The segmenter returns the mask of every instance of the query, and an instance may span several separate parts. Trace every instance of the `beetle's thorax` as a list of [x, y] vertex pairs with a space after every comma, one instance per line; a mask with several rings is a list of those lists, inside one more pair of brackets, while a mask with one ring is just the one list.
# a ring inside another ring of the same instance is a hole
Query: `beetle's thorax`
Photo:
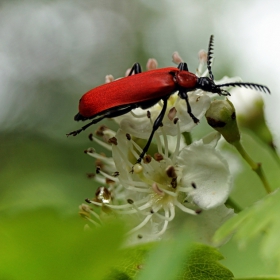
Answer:
[[195, 88], [197, 83], [197, 79], [198, 79], [196, 75], [190, 72], [186, 71], [179, 71], [174, 74], [174, 78], [173, 79], [174, 81], [177, 85], [179, 89], [181, 88], [185, 90], [189, 91]]

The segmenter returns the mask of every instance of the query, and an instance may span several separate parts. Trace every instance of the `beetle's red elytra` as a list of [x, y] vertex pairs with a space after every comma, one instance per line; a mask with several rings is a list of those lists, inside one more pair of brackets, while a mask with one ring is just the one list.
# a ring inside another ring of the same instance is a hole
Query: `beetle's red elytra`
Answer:
[[166, 68], [152, 70], [141, 73], [141, 78], [137, 75], [131, 75], [97, 87], [84, 94], [81, 99], [79, 105], [79, 114], [89, 119], [104, 113], [105, 111], [135, 103], [139, 104], [148, 102], [152, 99], [160, 100], [162, 98], [170, 95], [177, 90], [177, 83], [179, 83], [186, 87], [195, 89], [197, 78], [194, 74], [185, 71], [181, 71], [177, 68], [173, 67], [168, 67]]
[[68, 133], [67, 136], [71, 135], [75, 136], [93, 124], [97, 123], [105, 118], [111, 118], [123, 115], [136, 108], [148, 109], [157, 103], [162, 99], [163, 103], [161, 111], [154, 122], [152, 130], [147, 142], [136, 163], [140, 164], [151, 143], [154, 134], [161, 124], [166, 111], [168, 98], [177, 91], [179, 96], [186, 101], [186, 108], [188, 113], [196, 124], [200, 121], [193, 115], [188, 98], [188, 92], [200, 89], [204, 91], [226, 96], [231, 95], [222, 87], [242, 87], [255, 89], [261, 91], [270, 93], [269, 87], [253, 83], [247, 83], [239, 82], [216, 85], [214, 82], [214, 77], [211, 67], [211, 63], [214, 37], [211, 34], [209, 43], [207, 61], [207, 68], [209, 73], [209, 77], [198, 77], [194, 74], [188, 71], [187, 63], [181, 63], [177, 67], [168, 67], [142, 72], [139, 62], [134, 64], [128, 76], [109, 83], [104, 84], [90, 90], [81, 97], [79, 104], [79, 111], [74, 118], [75, 121], [94, 119], [78, 130]]

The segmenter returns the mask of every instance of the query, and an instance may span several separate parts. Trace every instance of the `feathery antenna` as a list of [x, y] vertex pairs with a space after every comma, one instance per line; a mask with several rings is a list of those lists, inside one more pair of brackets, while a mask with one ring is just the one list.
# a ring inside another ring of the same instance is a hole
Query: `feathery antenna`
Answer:
[[214, 76], [211, 69], [211, 65], [213, 52], [214, 42], [214, 36], [212, 35], [211, 34], [208, 48], [207, 59], [207, 67], [209, 74], [210, 79], [213, 81], [214, 81]]
[[[230, 83], [218, 85], [215, 85], [216, 88], [227, 87], [231, 87], [229, 86], [236, 87], [243, 87], [253, 89], [260, 91], [262, 91], [265, 93], [270, 93], [270, 91], [268, 87], [261, 85], [253, 83], [236, 82], [234, 83]], [[210, 37], [208, 49], [207, 60], [207, 68], [209, 73], [209, 77], [213, 82], [214, 84], [214, 76], [212, 72], [211, 66], [212, 62], [214, 45], [214, 37], [212, 34]], [[222, 89], [222, 95], [230, 95], [228, 92]]]
[[261, 85], [253, 83], [249, 83], [235, 82], [236, 83], [231, 83], [216, 85], [216, 87], [226, 87], [224, 86], [230, 87], [230, 86], [234, 87], [238, 86], [236, 87], [243, 87], [247, 88], [254, 89], [261, 91], [263, 91], [265, 93], [270, 93], [270, 91], [268, 87]]

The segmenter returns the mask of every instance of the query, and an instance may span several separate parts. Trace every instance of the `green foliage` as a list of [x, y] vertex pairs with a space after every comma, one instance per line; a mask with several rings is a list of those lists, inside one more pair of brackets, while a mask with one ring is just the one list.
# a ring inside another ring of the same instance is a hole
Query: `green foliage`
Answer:
[[237, 280], [279, 280], [280, 278], [280, 277], [276, 276], [261, 276], [259, 277], [250, 277], [246, 278], [248, 277], [244, 278], [234, 278]]
[[280, 266], [280, 251], [274, 248], [280, 248], [279, 231], [280, 233], [280, 219], [279, 221], [280, 206], [279, 202], [280, 198], [280, 191], [277, 190], [254, 204], [253, 206], [246, 209], [225, 223], [216, 233], [214, 240], [218, 243], [229, 238], [234, 234], [240, 245], [246, 245], [250, 240], [258, 235], [262, 235], [262, 241], [261, 252], [264, 257], [270, 260], [278, 260], [278, 266]]
[[205, 245], [199, 244], [193, 244], [186, 234], [180, 236], [175, 242], [175, 240], [152, 245], [142, 245], [129, 249], [124, 250], [123, 258], [119, 261], [119, 265], [112, 270], [106, 280], [113, 279], [135, 279], [135, 275], [137, 280], [152, 279], [167, 279], [165, 280], [179, 279], [186, 280], [199, 279], [203, 280], [210, 279], [233, 279], [233, 275], [228, 269], [221, 265], [218, 261], [223, 259], [223, 256], [215, 249]]
[[225, 280], [229, 279], [233, 279], [233, 275], [231, 271], [226, 268], [218, 262], [224, 258], [216, 249], [205, 245], [200, 244], [195, 246], [193, 250], [189, 253], [188, 257], [185, 261], [184, 270], [179, 279], [188, 280], [194, 280], [198, 279], [202, 280], [215, 279], [221, 279]]
[[84, 231], [82, 221], [75, 216], [71, 218], [61, 218], [56, 211], [49, 209], [41, 209], [34, 211], [24, 212], [20, 214], [11, 216], [6, 213], [1, 213], [0, 229], [0, 279], [7, 279], [102, 279], [106, 280], [113, 279], [139, 279], [214, 279], [232, 279], [232, 273], [217, 262], [224, 257], [215, 249], [204, 245], [194, 245], [185, 233], [180, 235], [177, 240], [155, 244], [148, 244], [120, 250], [124, 234], [124, 228], [119, 224], [111, 224], [95, 229]]
[[141, 245], [130, 248], [124, 249], [121, 252], [121, 257], [118, 261], [118, 262], [113, 268], [109, 274], [104, 280], [117, 279], [123, 279], [121, 280], [130, 279], [134, 279], [138, 272], [143, 268], [143, 264], [150, 250], [150, 249], [154, 247], [154, 244], [144, 244], [146, 245]]
[[119, 257], [119, 249], [124, 233], [122, 226], [117, 224], [110, 224], [98, 229], [93, 230], [83, 231], [83, 223], [75, 216], [70, 219], [61, 218], [57, 213], [49, 209], [42, 209], [40, 210], [23, 213], [12, 217], [1, 214], [0, 229], [0, 246], [1, 250], [0, 259], [0, 279], [89, 279], [102, 279], [117, 260]]

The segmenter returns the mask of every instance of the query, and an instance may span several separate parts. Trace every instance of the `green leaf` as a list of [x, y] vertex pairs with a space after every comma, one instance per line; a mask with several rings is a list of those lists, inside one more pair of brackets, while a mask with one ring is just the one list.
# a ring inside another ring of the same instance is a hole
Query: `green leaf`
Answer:
[[252, 277], [238, 278], [234, 278], [234, 280], [280, 280], [280, 277], [278, 276], [260, 276], [256, 277]]
[[154, 247], [153, 243], [149, 244], [140, 245], [122, 250], [120, 258], [109, 274], [104, 280], [110, 280], [114, 279], [125, 280], [134, 279], [138, 272], [143, 268], [143, 264], [149, 251]]
[[208, 280], [212, 279], [219, 280], [217, 279], [225, 280], [229, 280], [234, 278], [232, 272], [218, 262], [218, 261], [223, 259], [223, 256], [214, 248], [204, 245], [200, 244], [195, 246], [195, 248], [189, 253], [187, 258], [186, 258], [184, 267], [184, 271], [178, 279], [187, 280]]
[[280, 265], [280, 250], [275, 250], [275, 248], [280, 248], [280, 241], [279, 237], [280, 227], [280, 221], [279, 217], [280, 209], [280, 192], [279, 189], [257, 202], [251, 207], [244, 210], [234, 217], [226, 222], [216, 233], [214, 237], [214, 242], [219, 243], [235, 234], [235, 238], [239, 241], [240, 245], [245, 245], [253, 238], [259, 234], [262, 234], [262, 241], [261, 248], [263, 255], [270, 260], [277, 259]]
[[184, 237], [181, 233], [177, 240], [172, 240], [159, 243], [157, 247], [151, 252], [146, 260], [143, 265], [143, 270], [139, 274], [138, 280], [155, 279], [177, 279], [178, 275], [183, 268], [183, 262], [185, 258], [186, 252], [188, 251], [191, 244], [191, 240], [185, 233]]
[[117, 224], [112, 224], [96, 229], [84, 231], [83, 228], [84, 222], [77, 215], [70, 218], [63, 218], [55, 211], [48, 209], [38, 209], [34, 211], [27, 212], [12, 216], [1, 213], [0, 228], [0, 246], [1, 250], [0, 259], [0, 279], [38, 279], [42, 280], [47, 279], [102, 279], [110, 270], [119, 258], [119, 248], [123, 241], [124, 230], [122, 226]]
[[203, 280], [214, 279], [229, 280], [233, 279], [233, 275], [228, 269], [221, 265], [218, 261], [224, 258], [215, 248], [200, 244], [194, 244], [185, 231], [176, 236], [176, 240], [162, 241], [157, 243], [153, 243], [145, 245], [141, 245], [123, 250], [122, 258], [114, 268], [105, 280], [119, 279], [122, 280], [135, 279], [140, 280], [153, 279], [170, 280], [174, 279], [179, 280], [189, 280], [196, 279]]

